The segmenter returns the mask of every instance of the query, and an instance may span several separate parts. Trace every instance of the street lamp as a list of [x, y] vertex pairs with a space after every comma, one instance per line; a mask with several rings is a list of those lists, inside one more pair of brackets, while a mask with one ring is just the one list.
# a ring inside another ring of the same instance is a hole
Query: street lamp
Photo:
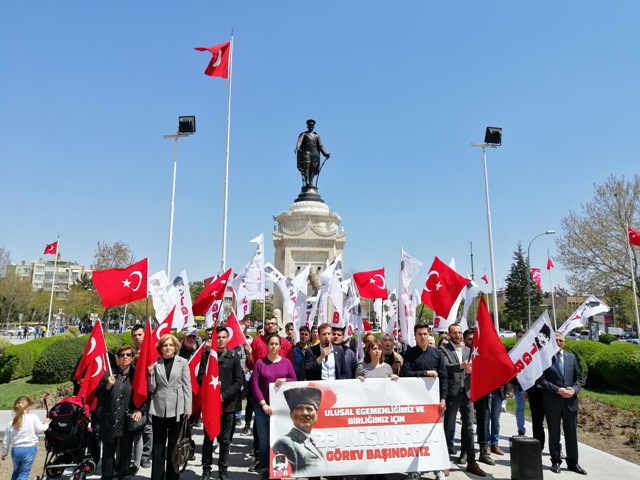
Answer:
[[167, 277], [170, 278], [170, 272], [172, 248], [173, 226], [174, 216], [175, 191], [177, 167], [177, 160], [178, 142], [179, 138], [187, 137], [196, 132], [195, 116], [179, 116], [179, 122], [178, 129], [175, 134], [162, 136], [165, 139], [174, 139], [174, 148], [173, 171], [172, 189], [170, 209], [170, 220], [168, 246], [167, 263]]
[[493, 249], [493, 245], [491, 219], [489, 194], [486, 159], [486, 148], [496, 148], [501, 145], [502, 129], [497, 127], [486, 127], [484, 143], [471, 143], [471, 146], [482, 148], [485, 188], [485, 193], [487, 213], [487, 218], [490, 258], [490, 263], [492, 286], [492, 295], [494, 314], [494, 324], [496, 331], [499, 331], [499, 320], [495, 269]]
[[547, 230], [542, 233], [535, 236], [531, 241], [528, 246], [527, 251], [527, 288], [528, 310], [528, 321], [527, 328], [530, 328], [531, 324], [531, 312], [530, 283], [531, 274], [530, 261], [530, 247], [534, 240], [541, 236], [546, 235], [552, 235], [557, 232], [554, 230]]

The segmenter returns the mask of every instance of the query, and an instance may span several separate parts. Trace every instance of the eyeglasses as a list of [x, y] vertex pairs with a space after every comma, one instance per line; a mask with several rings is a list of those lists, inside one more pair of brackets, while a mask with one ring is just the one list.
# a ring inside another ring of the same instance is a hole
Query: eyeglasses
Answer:
[[120, 358], [125, 357], [133, 357], [133, 354], [131, 353], [120, 353], [122, 354], [118, 354], [119, 359]]

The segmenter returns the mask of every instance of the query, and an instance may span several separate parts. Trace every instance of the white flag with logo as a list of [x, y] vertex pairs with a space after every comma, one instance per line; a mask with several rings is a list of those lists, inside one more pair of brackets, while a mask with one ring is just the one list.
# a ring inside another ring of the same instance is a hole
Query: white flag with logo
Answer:
[[174, 278], [168, 289], [168, 293], [176, 307], [173, 318], [172, 325], [172, 329], [175, 329], [179, 332], [186, 328], [193, 326], [195, 323], [192, 311], [192, 302], [187, 275], [184, 269], [179, 275]]
[[148, 293], [152, 298], [152, 302], [156, 317], [160, 322], [168, 316], [174, 304], [174, 302], [168, 291], [169, 289], [169, 281], [165, 271], [161, 270], [148, 278]]
[[581, 326], [586, 326], [589, 318], [599, 314], [608, 312], [610, 308], [608, 305], [592, 295], [587, 298], [587, 299], [567, 320], [562, 326], [558, 328], [558, 331], [564, 335]]
[[328, 322], [327, 318], [328, 308], [328, 299], [331, 298], [334, 306], [334, 312], [338, 314], [337, 322], [329, 322], [338, 324], [342, 323], [343, 297], [341, 284], [342, 280], [342, 267], [341, 254], [339, 254], [320, 275], [322, 285], [318, 303], [318, 320], [319, 324]]
[[544, 371], [551, 366], [553, 357], [559, 350], [555, 337], [555, 333], [552, 326], [547, 312], [545, 311], [532, 326], [529, 330], [510, 351], [509, 355], [516, 367], [518, 381], [523, 390], [531, 388], [540, 377]]
[[307, 295], [307, 282], [311, 265], [306, 265], [308, 266], [292, 279], [291, 284], [295, 293], [293, 299], [293, 311], [291, 315], [291, 318], [294, 325], [294, 338], [296, 343], [300, 341], [299, 334], [299, 329], [304, 323], [303, 317], [306, 315]]
[[406, 253], [402, 248], [401, 251], [400, 274], [399, 284], [398, 305], [397, 313], [398, 315], [398, 320], [403, 339], [408, 345], [412, 346], [416, 345], [413, 329], [408, 327], [411, 319], [415, 320], [415, 312], [411, 312], [411, 288], [410, 284], [422, 266], [422, 262]]
[[482, 291], [478, 285], [472, 280], [470, 283], [468, 283], [463, 291], [465, 296], [464, 299], [464, 303], [463, 312], [461, 320], [461, 325], [463, 321], [467, 325], [468, 312], [470, 307], [474, 300]]

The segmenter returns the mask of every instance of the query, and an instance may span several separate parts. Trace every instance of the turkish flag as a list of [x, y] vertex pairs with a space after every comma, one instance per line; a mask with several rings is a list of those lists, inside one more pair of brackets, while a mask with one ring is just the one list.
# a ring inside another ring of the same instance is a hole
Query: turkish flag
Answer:
[[203, 343], [191, 357], [188, 362], [190, 373], [192, 392], [192, 414], [196, 414], [201, 408], [200, 388], [197, 381], [197, 376], [204, 351], [205, 343]]
[[535, 282], [537, 284], [538, 290], [541, 290], [541, 276], [540, 269], [538, 268], [531, 268], [532, 275]]
[[640, 232], [638, 232], [629, 227], [628, 228], [628, 234], [629, 244], [631, 245], [640, 246]]
[[208, 51], [212, 54], [212, 58], [209, 63], [204, 73], [209, 76], [215, 77], [228, 78], [229, 76], [230, 50], [231, 41], [210, 47], [196, 47], [195, 50], [203, 52]]
[[246, 343], [246, 339], [235, 314], [232, 310], [227, 320], [226, 327], [229, 333], [228, 341], [227, 345], [227, 349], [230, 350], [238, 346]]
[[231, 272], [231, 269], [229, 269], [217, 278], [213, 280], [205, 287], [192, 305], [192, 310], [194, 315], [204, 315], [209, 309], [215, 301], [222, 300], [226, 289]]
[[102, 300], [102, 305], [104, 308], [122, 305], [142, 299], [147, 298], [148, 284], [148, 259], [146, 258], [126, 268], [117, 268], [98, 271], [94, 271], [92, 275], [92, 280]]
[[74, 378], [81, 379], [81, 383], [80, 388], [76, 397], [81, 398], [84, 404], [88, 405], [90, 410], [95, 410], [97, 403], [97, 399], [95, 395], [95, 391], [100, 381], [109, 368], [109, 362], [106, 344], [100, 321], [96, 321]]
[[549, 255], [548, 257], [547, 266], [547, 270], [551, 270], [549, 269], [554, 268], [554, 265]]
[[486, 284], [488, 284], [488, 279], [486, 274], [484, 275], [480, 278], [484, 281], [485, 281]]
[[202, 417], [204, 429], [210, 439], [214, 439], [220, 432], [221, 399], [219, 375], [217, 352], [212, 348], [207, 364], [205, 375], [200, 390], [202, 409]]
[[57, 241], [52, 243], [53, 244], [47, 244], [45, 248], [43, 253], [46, 254], [57, 254], [58, 240]]
[[384, 299], [388, 299], [388, 295], [386, 287], [384, 268], [376, 270], [354, 273], [353, 278], [358, 290], [360, 297], [374, 299], [379, 298]]
[[471, 358], [472, 363], [470, 399], [474, 402], [497, 388], [504, 385], [516, 375], [516, 368], [501, 341], [492, 321], [483, 295], [481, 294], [474, 333], [473, 349]]
[[461, 291], [471, 280], [460, 275], [451, 268], [445, 264], [436, 256], [428, 274], [421, 297], [422, 302], [431, 308], [435, 314], [444, 318], [449, 318], [449, 314]]

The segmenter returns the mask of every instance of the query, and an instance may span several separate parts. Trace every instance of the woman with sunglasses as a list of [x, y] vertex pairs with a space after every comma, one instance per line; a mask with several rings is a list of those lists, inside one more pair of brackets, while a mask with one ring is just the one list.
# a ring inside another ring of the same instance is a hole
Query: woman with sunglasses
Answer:
[[132, 346], [122, 345], [116, 352], [117, 366], [112, 373], [107, 372], [99, 384], [96, 395], [103, 403], [99, 421], [100, 425], [99, 434], [103, 446], [102, 455], [102, 480], [112, 480], [114, 473], [114, 460], [118, 451], [118, 478], [123, 479], [128, 478], [131, 473], [130, 469], [133, 437], [136, 433], [129, 430], [127, 416], [131, 416], [134, 421], [139, 421], [147, 411], [148, 407], [146, 400], [139, 408], [134, 405], [132, 391], [132, 384], [135, 368], [133, 364], [134, 351]]

